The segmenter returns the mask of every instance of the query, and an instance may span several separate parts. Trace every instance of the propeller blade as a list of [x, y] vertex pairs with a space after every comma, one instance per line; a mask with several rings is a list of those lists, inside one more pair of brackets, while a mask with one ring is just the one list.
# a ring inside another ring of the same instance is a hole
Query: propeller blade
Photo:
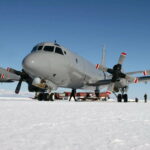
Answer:
[[20, 92], [21, 86], [23, 79], [24, 78], [21, 78], [18, 83], [17, 88], [16, 86], [15, 93], [18, 94]]
[[126, 74], [125, 74], [121, 72], [120, 74], [119, 72], [119, 77], [122, 78], [126, 78]]
[[126, 74], [126, 75], [125, 79], [130, 82], [134, 83], [138, 83], [138, 78], [136, 77], [130, 76]]
[[96, 67], [96, 69], [103, 70], [101, 71], [107, 72], [108, 68], [104, 67], [103, 65], [97, 64]]
[[113, 74], [114, 72], [114, 70], [110, 68], [108, 68], [107, 71], [108, 73]]
[[21, 77], [22, 73], [22, 72], [14, 69], [12, 68], [7, 68], [7, 71], [13, 73], [17, 75], [20, 75]]
[[118, 64], [122, 65], [124, 61], [127, 54], [124, 52], [122, 52], [119, 58], [118, 63]]
[[144, 76], [150, 75], [150, 70], [145, 70], [143, 73]]

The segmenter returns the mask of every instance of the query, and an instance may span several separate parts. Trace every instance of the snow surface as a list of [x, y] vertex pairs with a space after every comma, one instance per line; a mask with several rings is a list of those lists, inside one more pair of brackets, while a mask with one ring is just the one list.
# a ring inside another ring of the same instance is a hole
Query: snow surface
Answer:
[[29, 92], [25, 91], [27, 92], [23, 91], [19, 91], [21, 92], [19, 94], [15, 94], [15, 92], [11, 90], [0, 89], [0, 98], [3, 97], [15, 97], [13, 98], [20, 97], [28, 97], [26, 96], [31, 97], [35, 96], [34, 95], [33, 93]]
[[40, 102], [35, 100], [27, 99], [18, 99], [0, 98], [0, 149], [3, 150], [150, 150], [150, 103], [143, 103], [145, 102], [135, 103], [132, 102], [128, 103], [106, 102], [73, 102], [64, 101], [44, 102]]

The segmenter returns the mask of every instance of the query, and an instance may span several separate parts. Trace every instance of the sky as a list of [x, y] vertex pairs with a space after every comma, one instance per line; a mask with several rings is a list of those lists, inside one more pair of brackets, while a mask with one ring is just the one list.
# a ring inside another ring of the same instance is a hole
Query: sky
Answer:
[[[60, 0], [62, 1], [51, 0], [0, 0], [0, 53], [1, 51], [0, 60], [0, 66], [5, 68], [10, 67], [20, 70], [22, 69], [22, 60], [31, 50], [33, 46], [40, 42], [50, 41], [52, 42], [56, 40], [58, 43], [82, 56], [95, 64], [99, 63], [101, 58], [101, 50], [103, 45], [105, 45], [107, 50], [107, 67], [113, 67], [117, 62], [121, 52], [127, 52], [127, 57], [123, 66], [125, 72], [150, 69], [150, 27], [150, 0], [75, 0]], [[129, 97], [142, 97], [146, 93], [150, 95], [150, 83], [146, 84], [141, 84], [131, 85], [129, 91]], [[5, 89], [14, 90], [16, 86], [16, 82], [11, 84], [0, 84], [0, 89]], [[27, 90], [24, 83], [22, 90]]]

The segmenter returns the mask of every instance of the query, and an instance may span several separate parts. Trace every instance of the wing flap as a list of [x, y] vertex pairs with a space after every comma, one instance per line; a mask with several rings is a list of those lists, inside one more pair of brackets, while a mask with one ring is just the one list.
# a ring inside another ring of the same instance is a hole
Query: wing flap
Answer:
[[136, 78], [138, 79], [138, 82], [146, 82], [150, 81], [150, 76], [144, 76]]

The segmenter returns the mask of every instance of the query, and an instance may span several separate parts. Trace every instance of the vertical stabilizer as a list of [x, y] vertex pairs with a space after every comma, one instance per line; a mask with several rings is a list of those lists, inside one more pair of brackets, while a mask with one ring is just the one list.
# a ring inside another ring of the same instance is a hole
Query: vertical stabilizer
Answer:
[[101, 64], [102, 66], [106, 67], [106, 49], [105, 44], [102, 49], [102, 53]]

